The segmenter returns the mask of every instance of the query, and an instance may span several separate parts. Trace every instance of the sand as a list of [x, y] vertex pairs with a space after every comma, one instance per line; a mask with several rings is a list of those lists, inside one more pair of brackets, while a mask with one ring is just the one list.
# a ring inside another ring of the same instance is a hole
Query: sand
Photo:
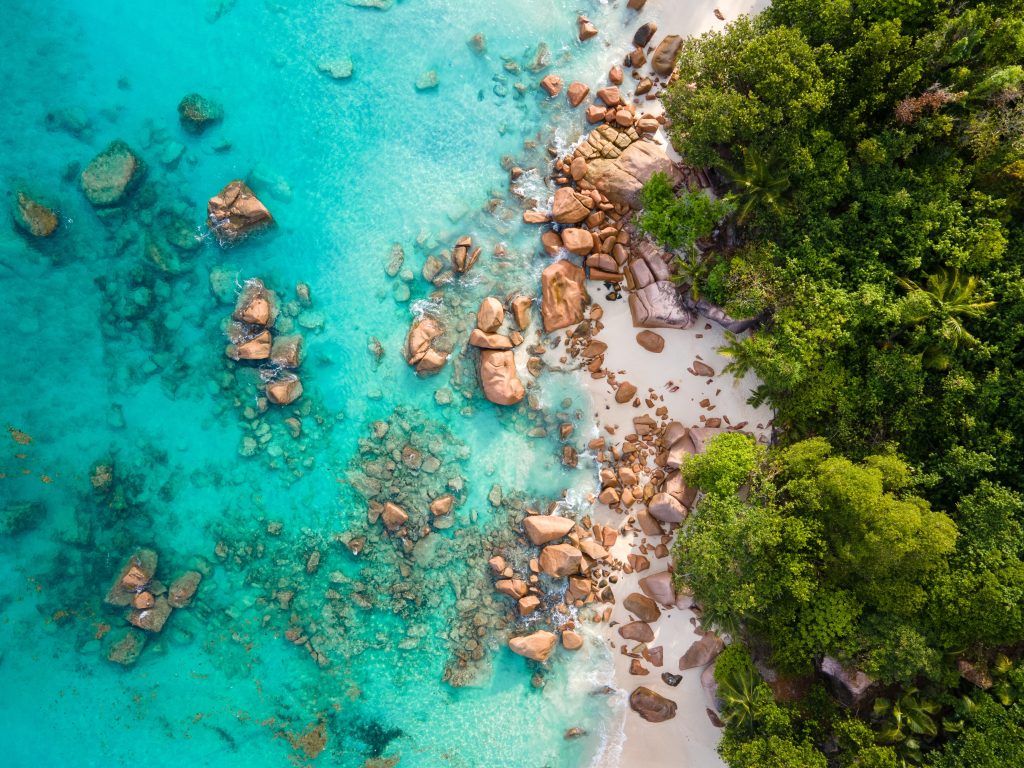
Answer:
[[[699, 636], [693, 631], [697, 620], [691, 610], [665, 610], [654, 626], [656, 637], [649, 647], [664, 646], [664, 666], [660, 668], [643, 661], [651, 674], [639, 676], [629, 674], [630, 659], [619, 651], [624, 642], [617, 633], [616, 624], [631, 620], [620, 604], [629, 593], [638, 591], [638, 578], [669, 568], [669, 558], [656, 559], [651, 552], [651, 570], [638, 574], [622, 574], [614, 589], [616, 600], [611, 623], [599, 625], [601, 635], [615, 655], [615, 684], [622, 692], [622, 732], [609, 733], [609, 747], [595, 764], [601, 768], [707, 768], [724, 765], [715, 751], [722, 732], [713, 726], [705, 710], [713, 703], [700, 685], [701, 668], [682, 672], [682, 683], [672, 688], [661, 680], [661, 672], [679, 673], [678, 659]], [[701, 317], [689, 330], [655, 329], [666, 340], [663, 352], [651, 353], [639, 345], [625, 298], [609, 302], [597, 285], [591, 284], [591, 294], [604, 310], [604, 327], [597, 338], [608, 344], [604, 367], [619, 380], [634, 383], [641, 398], [650, 393], [669, 409], [669, 417], [688, 426], [699, 426], [701, 417], [727, 417], [732, 424], [748, 422], [744, 429], [767, 441], [772, 414], [767, 407], [754, 409], [746, 401], [757, 382], [751, 374], [739, 381], [721, 371], [729, 361], [717, 352], [725, 341], [723, 328]], [[652, 20], [658, 24], [655, 43], [667, 34], [694, 35], [721, 28], [742, 13], [756, 12], [768, 4], [763, 0], [650, 0], [637, 16], [637, 25]], [[602, 436], [612, 443], [632, 431], [632, 418], [654, 410], [615, 403], [614, 390], [606, 380], [587, 378], [595, 420], [593, 437]], [[677, 717], [659, 724], [648, 723], [628, 708], [627, 695], [641, 684], [678, 703]], [[625, 515], [598, 503], [594, 510], [594, 522], [621, 526]], [[621, 536], [612, 551], [623, 562], [641, 538], [637, 533]], [[686, 371], [698, 359], [715, 369], [715, 377], [698, 377]], [[605, 425], [617, 426], [616, 437], [608, 437]], [[648, 101], [644, 109], [655, 112], [660, 104]], [[713, 411], [699, 406], [706, 397]], [[725, 22], [713, 15], [716, 8], [722, 12]], [[667, 147], [667, 138], [661, 132], [657, 138]]]

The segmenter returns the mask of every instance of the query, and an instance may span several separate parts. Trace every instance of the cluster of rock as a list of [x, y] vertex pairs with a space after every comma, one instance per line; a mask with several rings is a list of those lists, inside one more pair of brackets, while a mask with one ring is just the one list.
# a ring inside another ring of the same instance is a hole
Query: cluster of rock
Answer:
[[513, 405], [525, 398], [525, 389], [517, 373], [515, 356], [512, 350], [524, 342], [523, 333], [530, 325], [530, 310], [532, 298], [522, 295], [515, 295], [509, 299], [509, 316], [513, 317], [518, 328], [506, 335], [499, 332], [506, 319], [505, 307], [500, 300], [494, 297], [486, 297], [481, 302], [476, 315], [476, 326], [469, 336], [469, 344], [479, 349], [479, 368], [480, 384], [486, 398], [491, 402], [501, 405]]
[[[246, 281], [238, 298], [228, 329], [229, 343], [225, 350], [226, 356], [236, 361], [249, 361], [265, 365], [263, 369], [266, 380], [264, 391], [268, 402], [277, 405], [292, 405], [304, 392], [301, 381], [295, 371], [302, 363], [303, 347], [303, 337], [299, 334], [273, 335], [271, 329], [275, 324], [278, 314], [278, 301], [276, 295], [268, 289], [258, 277]], [[309, 302], [308, 287], [304, 293]]]
[[126, 609], [122, 617], [129, 626], [105, 630], [107, 657], [110, 661], [126, 666], [134, 664], [141, 654], [149, 635], [157, 634], [162, 631], [173, 610], [186, 608], [191, 605], [202, 579], [202, 574], [194, 570], [187, 570], [178, 575], [168, 586], [155, 578], [158, 560], [157, 552], [149, 549], [140, 549], [128, 558], [105, 597], [105, 602], [109, 605]]

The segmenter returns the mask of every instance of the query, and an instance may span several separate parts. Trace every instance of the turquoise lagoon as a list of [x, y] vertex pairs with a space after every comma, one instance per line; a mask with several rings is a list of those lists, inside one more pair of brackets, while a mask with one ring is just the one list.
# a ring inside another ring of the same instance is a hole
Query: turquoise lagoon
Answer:
[[[583, 128], [582, 116], [538, 91], [539, 74], [526, 70], [544, 41], [555, 72], [594, 83], [618, 55], [626, 9], [586, 0], [401, 0], [385, 11], [331, 1], [197, 0], [134, 3], [0, 0], [4, 87], [0, 94], [0, 172], [7, 196], [25, 186], [58, 206], [63, 223], [54, 238], [30, 242], [7, 217], [0, 229], [0, 290], [7, 316], [0, 493], [5, 533], [0, 534], [0, 753], [8, 766], [250, 766], [304, 764], [354, 766], [577, 766], [605, 750], [622, 696], [596, 695], [611, 667], [598, 642], [572, 658], [562, 651], [543, 673], [543, 689], [530, 684], [536, 670], [504, 648], [506, 605], [493, 596], [485, 560], [510, 537], [525, 504], [548, 505], [567, 489], [578, 514], [594, 473], [585, 456], [575, 472], [561, 466], [557, 424], [575, 421], [578, 448], [590, 432], [585, 394], [573, 374], [545, 372], [532, 392], [546, 411], [490, 406], [476, 388], [473, 357], [461, 353], [479, 297], [538, 288], [537, 232], [524, 227], [501, 158], [543, 168], [547, 145], [574, 141]], [[305, 336], [304, 396], [294, 408], [257, 412], [256, 370], [224, 358], [224, 325], [238, 283], [259, 276], [281, 298], [282, 320]], [[102, 599], [127, 556], [141, 546], [158, 551], [160, 580], [192, 567], [206, 574], [193, 606], [175, 612], [130, 668], [110, 663], [105, 654], [125, 623]], [[459, 500], [452, 527], [430, 534], [410, 553], [367, 521], [366, 489], [377, 484], [414, 505], [452, 488]], [[205, 201], [233, 178], [247, 179], [278, 220], [276, 231], [225, 250], [204, 233]], [[78, 188], [79, 170], [115, 138], [127, 142], [147, 165], [145, 181], [121, 208], [97, 214]], [[410, 320], [427, 306], [440, 307], [456, 350], [440, 376], [418, 380], [400, 354]], [[463, 234], [471, 234], [484, 253], [469, 277], [446, 287], [441, 301], [420, 275], [422, 264]], [[222, 103], [224, 121], [199, 137], [180, 129], [175, 106], [190, 91]], [[430, 472], [389, 462], [405, 444], [432, 458]], [[316, 64], [346, 56], [354, 63], [350, 80], [333, 80]], [[594, 19], [603, 35], [583, 45], [576, 40], [576, 14]], [[113, 480], [95, 491], [90, 477], [97, 465], [113, 467]], [[404, 251], [403, 275], [385, 273], [395, 243]], [[413, 84], [428, 70], [437, 71], [438, 87], [419, 92]], [[295, 284], [309, 284], [313, 308], [297, 306]], [[355, 535], [368, 537], [359, 557], [345, 546]], [[476, 32], [487, 37], [483, 55], [466, 44]], [[296, 439], [283, 419], [295, 413], [303, 426]], [[543, 200], [543, 184], [531, 173], [525, 185]], [[387, 437], [374, 438], [375, 421], [388, 424]], [[311, 575], [305, 566], [314, 550], [321, 560]], [[563, 739], [572, 726], [588, 735]]]

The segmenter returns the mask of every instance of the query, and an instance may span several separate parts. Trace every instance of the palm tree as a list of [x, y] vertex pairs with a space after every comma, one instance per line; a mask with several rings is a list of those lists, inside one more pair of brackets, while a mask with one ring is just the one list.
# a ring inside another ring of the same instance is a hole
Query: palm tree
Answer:
[[755, 693], [759, 680], [752, 666], [748, 665], [738, 665], [729, 670], [718, 682], [717, 696], [723, 703], [721, 714], [724, 722], [745, 734], [752, 734], [754, 723]]
[[[979, 318], [989, 309], [996, 305], [996, 301], [976, 301], [975, 296], [979, 286], [978, 280], [975, 276], [963, 277], [957, 269], [944, 268], [927, 276], [924, 287], [906, 278], [897, 278], [901, 286], [908, 291], [908, 299], [904, 308], [904, 318], [907, 323], [917, 325], [936, 318], [939, 322], [939, 335], [947, 347], [955, 349], [961, 345], [974, 347], [979, 341], [962, 325], [966, 318]], [[930, 344], [924, 349], [925, 362], [930, 368], [947, 369], [951, 361], [942, 344]]]
[[706, 263], [702, 261], [699, 254], [693, 248], [686, 257], [676, 256], [674, 262], [675, 271], [670, 277], [671, 281], [678, 285], [689, 284], [691, 297], [695, 302], [700, 300], [700, 291], [699, 282], [704, 279], [708, 271]]
[[724, 166], [723, 172], [733, 185], [735, 189], [725, 197], [736, 206], [736, 221], [740, 224], [744, 224], [756, 206], [760, 205], [774, 210], [778, 210], [782, 195], [790, 186], [789, 176], [773, 168], [760, 152], [752, 148], [744, 148], [743, 153], [743, 168]]

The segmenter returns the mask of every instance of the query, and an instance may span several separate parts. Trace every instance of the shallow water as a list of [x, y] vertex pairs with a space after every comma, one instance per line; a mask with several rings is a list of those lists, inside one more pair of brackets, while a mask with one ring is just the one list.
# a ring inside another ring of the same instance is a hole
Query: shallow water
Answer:
[[[592, 693], [611, 671], [601, 650], [555, 654], [541, 690], [531, 687], [532, 668], [504, 648], [510, 604], [492, 593], [486, 562], [528, 504], [547, 505], [569, 487], [576, 498], [592, 484], [592, 465], [562, 468], [556, 425], [586, 412], [584, 391], [570, 374], [544, 373], [532, 391], [547, 411], [490, 406], [476, 389], [473, 357], [459, 357], [480, 296], [538, 287], [537, 231], [524, 228], [500, 158], [508, 154], [526, 169], [544, 162], [547, 142], [572, 142], [583, 120], [533, 87], [542, 74], [507, 72], [505, 61], [529, 63], [544, 40], [560, 75], [594, 82], [608, 64], [623, 10], [588, 0], [405, 0], [384, 11], [309, 0], [188, 0], [159, 4], [0, 1], [5, 86], [0, 92], [0, 175], [8, 193], [25, 185], [57, 205], [63, 222], [53, 239], [29, 241], [7, 218], [0, 230], [0, 292], [8, 309], [3, 422], [12, 429], [0, 455], [0, 509], [34, 501], [25, 532], [0, 534], [0, 744], [6, 765], [269, 765], [298, 764], [436, 766], [585, 766], [599, 749], [613, 703]], [[304, 396], [294, 407], [258, 413], [257, 370], [224, 357], [224, 327], [238, 282], [257, 276], [281, 297], [280, 331], [291, 326], [305, 337]], [[140, 546], [159, 552], [158, 578], [166, 582], [188, 567], [206, 574], [193, 606], [175, 611], [131, 668], [110, 663], [105, 652], [126, 624], [102, 599], [126, 558]], [[389, 470], [388, 479], [423, 524], [423, 501], [456, 487], [455, 524], [408, 552], [367, 521], [366, 464], [407, 443], [439, 460], [434, 472]], [[420, 381], [400, 356], [409, 321], [435, 289], [419, 276], [424, 260], [468, 232], [484, 250], [469, 277], [445, 288], [444, 310], [456, 351], [440, 375]], [[247, 180], [278, 221], [274, 231], [225, 250], [204, 232], [205, 201], [235, 177]], [[114, 138], [126, 141], [147, 165], [146, 179], [123, 206], [98, 215], [78, 187], [78, 172]], [[225, 120], [199, 137], [182, 131], [175, 112], [179, 98], [194, 90], [223, 104]], [[335, 81], [317, 70], [320, 59], [351, 56], [354, 77]], [[584, 46], [575, 41], [575, 16], [587, 12], [604, 34]], [[403, 246], [407, 274], [391, 278], [384, 272], [394, 243]], [[96, 465], [112, 467], [113, 480], [96, 491], [90, 479]], [[413, 83], [433, 68], [440, 85], [422, 93]], [[389, 422], [391, 446], [374, 440], [372, 423]], [[295, 284], [309, 284], [313, 308], [297, 306]], [[193, 251], [168, 242], [194, 232], [202, 239]], [[453, 668], [473, 685], [454, 687], [442, 679]], [[488, 39], [483, 56], [466, 44], [479, 31]], [[293, 439], [283, 419], [296, 413], [303, 434]], [[365, 551], [353, 557], [345, 542], [366, 535]], [[478, 644], [468, 667], [457, 664], [470, 639]], [[211, 272], [230, 288], [220, 299], [211, 288]], [[380, 361], [367, 348], [374, 336], [385, 351]], [[584, 738], [564, 740], [570, 726], [587, 730]], [[306, 560], [316, 550], [321, 562], [309, 575]], [[526, 435], [543, 426], [552, 437]]]

